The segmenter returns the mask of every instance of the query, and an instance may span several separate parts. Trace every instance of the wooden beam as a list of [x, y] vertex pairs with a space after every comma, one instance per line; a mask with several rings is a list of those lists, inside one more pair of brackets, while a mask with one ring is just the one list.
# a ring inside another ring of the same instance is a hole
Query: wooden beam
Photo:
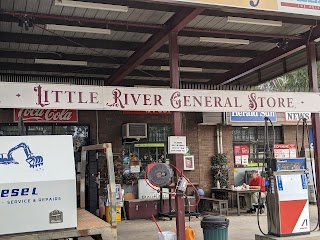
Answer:
[[120, 82], [124, 77], [128, 75], [138, 66], [145, 61], [148, 57], [159, 49], [168, 39], [167, 37], [170, 32], [178, 32], [182, 29], [205, 9], [199, 8], [194, 9], [186, 8], [182, 8], [181, 11], [172, 16], [165, 24], [166, 28], [162, 30], [150, 37], [148, 41], [128, 59], [126, 63], [121, 66], [113, 75], [108, 78], [108, 84], [114, 85]]
[[[262, 19], [271, 20], [277, 20], [282, 21], [288, 23], [304, 25], [313, 25], [317, 24], [314, 16], [310, 17], [309, 19], [305, 17], [305, 18], [294, 15], [293, 17], [288, 14], [279, 13], [277, 17], [270, 14], [267, 16], [265, 11], [256, 11], [252, 13], [251, 11], [249, 15], [247, 9], [228, 8], [224, 7], [225, 11], [220, 11], [221, 7], [216, 6], [212, 6], [212, 7], [205, 10], [201, 15], [224, 17], [229, 16], [242, 17]], [[125, 0], [106, 0], [90, 0], [86, 0], [89, 2], [114, 4], [119, 5], [124, 5], [130, 8], [158, 11], [169, 12], [179, 12], [182, 6], [163, 3], [159, 4], [160, 3], [151, 2], [147, 0], [141, 1], [129, 0], [131, 1]]]
[[[68, 73], [90, 74], [99, 75], [110, 75], [114, 72], [115, 68], [97, 68], [93, 67], [73, 66], [38, 64], [9, 63], [1, 62], [0, 66], [0, 70], [22, 71], [33, 72], [45, 72]], [[137, 69], [131, 72], [130, 76], [141, 77], [151, 77], [169, 79], [170, 75], [168, 71], [145, 70], [141, 71]], [[181, 72], [181, 78], [186, 79], [211, 79], [216, 77], [220, 74], [201, 72], [197, 73], [193, 72]]]
[[[153, 34], [159, 30], [164, 29], [166, 25], [160, 24], [151, 24], [139, 22], [119, 21], [113, 20], [89, 18], [68, 16], [69, 17], [58, 15], [26, 12], [8, 11], [0, 12], [0, 21], [14, 23], [18, 22], [18, 18], [27, 16], [36, 19], [36, 24], [42, 24], [40, 25], [50, 24], [73, 25], [78, 26], [98, 28], [104, 28], [108, 25], [108, 29], [118, 32], [124, 31], [125, 32], [132, 32]], [[264, 42], [268, 41], [270, 43], [279, 41], [279, 39], [301, 39], [301, 37], [296, 35], [271, 34], [265, 33], [254, 32], [236, 31], [206, 28], [185, 28], [177, 34], [180, 36], [191, 37], [198, 37], [202, 36], [209, 37], [220, 37], [239, 38], [243, 38], [255, 42]]]
[[[320, 201], [319, 203], [320, 195], [320, 191], [319, 193], [320, 187], [320, 114], [318, 113], [312, 113], [311, 116], [312, 124], [313, 144], [314, 148], [315, 168], [315, 183], [317, 191], [316, 200], [318, 208], [317, 207], [318, 215], [318, 223], [319, 225], [320, 213]], [[310, 92], [319, 92], [319, 88], [317, 76], [318, 76], [317, 69], [317, 59], [316, 46], [315, 42], [310, 42], [312, 43], [308, 43], [307, 47], [308, 69], [309, 86]]]
[[[63, 76], [59, 73], [47, 75], [45, 75], [46, 73], [39, 72], [39, 74], [29, 74], [29, 72], [24, 72], [24, 74], [10, 73], [0, 73], [0, 80], [5, 81], [15, 79], [22, 79], [26, 82], [43, 81], [55, 83], [54, 82], [69, 84], [74, 81], [76, 85], [76, 83], [90, 81], [100, 81], [103, 83], [97, 85], [103, 85], [106, 78], [96, 77], [92, 74], [89, 76], [83, 77], [76, 74], [72, 75], [68, 74], [68, 76]], [[152, 84], [154, 86], [170, 86], [170, 79], [159, 79], [155, 80], [145, 79], [136, 79], [132, 78], [127, 78], [119, 85], [123, 86], [132, 87], [136, 85], [148, 85]], [[191, 80], [189, 81], [187, 80], [186, 82], [191, 82]], [[86, 84], [90, 86], [90, 83]]]
[[[65, 46], [78, 47], [85, 46], [89, 48], [107, 49], [129, 51], [135, 51], [138, 49], [142, 49], [143, 45], [142, 43], [138, 42], [118, 41], [81, 38], [74, 38], [68, 37], [69, 41], [63, 38], [56, 36], [41, 35], [31, 34], [11, 33], [5, 32], [0, 32], [0, 42], [23, 43], [45, 45]], [[215, 48], [210, 47], [192, 46], [180, 46], [180, 53], [186, 55], [190, 54], [199, 55], [218, 56], [241, 57], [251, 58], [255, 57], [260, 54], [264, 53], [264, 51], [249, 50], [237, 49], [237, 52], [233, 49]], [[156, 52], [164, 53], [168, 53], [168, 44], [158, 48]]]
[[[78, 61], [87, 61], [91, 63], [99, 63], [112, 64], [117, 65], [125, 63], [127, 58], [121, 57], [95, 56], [97, 55], [72, 54], [68, 54], [60, 52], [56, 53], [45, 52], [31, 51], [7, 50], [0, 50], [0, 56], [4, 58], [29, 59], [43, 58], [48, 59], [53, 59], [58, 60], [60, 59]], [[220, 62], [213, 62], [186, 60], [180, 60], [181, 67], [196, 67], [208, 69], [216, 69], [229, 70], [233, 68], [241, 65], [240, 63]], [[140, 65], [147, 66], [168, 66], [170, 60], [162, 59], [148, 59]]]
[[[170, 70], [170, 78], [171, 88], [180, 89], [180, 82], [179, 59], [179, 51], [177, 33], [172, 31], [169, 35]], [[177, 240], [186, 240], [185, 233], [185, 211], [183, 194], [180, 192], [178, 192], [175, 197], [176, 211], [176, 222], [177, 236]], [[172, 118], [173, 134], [176, 136], [182, 136], [182, 112], [172, 112]], [[183, 171], [183, 154], [174, 154], [173, 156], [175, 165], [177, 169], [175, 172], [177, 178], [182, 175]]]
[[223, 85], [228, 84], [243, 77], [260, 69], [273, 63], [299, 51], [305, 48], [305, 44], [309, 41], [307, 40], [312, 41], [320, 37], [320, 26], [316, 26], [318, 27], [313, 28], [309, 33], [305, 34], [305, 38], [301, 40], [294, 40], [288, 43], [285, 51], [281, 48], [275, 48], [258, 57], [251, 60], [245, 63], [239, 68], [230, 71], [220, 76], [220, 77], [210, 81], [209, 83], [216, 84], [221, 84]]

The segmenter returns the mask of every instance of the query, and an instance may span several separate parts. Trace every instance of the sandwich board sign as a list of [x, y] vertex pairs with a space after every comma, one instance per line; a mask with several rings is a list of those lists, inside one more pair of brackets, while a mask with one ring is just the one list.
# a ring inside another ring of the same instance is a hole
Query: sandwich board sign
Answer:
[[0, 222], [0, 235], [52, 230], [58, 229], [73, 228], [77, 227], [76, 184], [74, 157], [72, 136], [60, 136], [6, 136], [0, 137], [0, 211], [1, 215]]

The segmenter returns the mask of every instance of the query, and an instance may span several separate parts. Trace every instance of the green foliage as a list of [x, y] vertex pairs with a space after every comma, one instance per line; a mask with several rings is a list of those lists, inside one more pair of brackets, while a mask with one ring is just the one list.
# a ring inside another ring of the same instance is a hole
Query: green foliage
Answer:
[[138, 183], [139, 175], [138, 173], [131, 173], [127, 174], [124, 174], [122, 177], [123, 183], [127, 185], [131, 185], [136, 184]]
[[222, 187], [228, 187], [229, 183], [229, 178], [228, 174], [229, 170], [227, 166], [227, 156], [224, 152], [223, 154], [217, 154], [213, 155], [212, 159], [212, 163], [211, 168], [214, 180], [214, 182], [216, 185], [219, 180], [221, 188]]
[[[272, 80], [257, 87], [261, 90], [272, 91], [283, 91], [281, 92], [290, 91], [308, 91], [309, 87], [308, 81], [308, 70], [306, 66], [295, 71], [286, 74], [282, 76]], [[318, 74], [318, 81], [320, 87], [320, 63], [317, 64]]]

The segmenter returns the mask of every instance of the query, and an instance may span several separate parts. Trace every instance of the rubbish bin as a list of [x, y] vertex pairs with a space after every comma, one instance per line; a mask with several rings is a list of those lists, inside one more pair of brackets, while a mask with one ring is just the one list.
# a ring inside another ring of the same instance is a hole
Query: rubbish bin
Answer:
[[229, 219], [228, 219], [224, 216], [219, 215], [221, 216], [204, 216], [202, 220], [201, 221], [201, 228], [203, 228], [203, 230], [204, 240], [228, 240], [228, 233]]

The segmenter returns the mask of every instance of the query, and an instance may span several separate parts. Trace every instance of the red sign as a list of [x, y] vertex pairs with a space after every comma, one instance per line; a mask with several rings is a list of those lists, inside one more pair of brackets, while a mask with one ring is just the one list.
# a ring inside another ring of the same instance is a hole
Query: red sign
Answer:
[[244, 145], [236, 145], [235, 144], [234, 149], [235, 165], [247, 165], [248, 163], [248, 146]]
[[277, 158], [296, 158], [297, 156], [296, 145], [294, 144], [275, 144], [274, 147], [274, 157]]
[[20, 116], [22, 117], [24, 122], [78, 122], [78, 115], [77, 110], [66, 110], [58, 109], [60, 110], [48, 109], [14, 109], [14, 122], [18, 122], [18, 117]]

